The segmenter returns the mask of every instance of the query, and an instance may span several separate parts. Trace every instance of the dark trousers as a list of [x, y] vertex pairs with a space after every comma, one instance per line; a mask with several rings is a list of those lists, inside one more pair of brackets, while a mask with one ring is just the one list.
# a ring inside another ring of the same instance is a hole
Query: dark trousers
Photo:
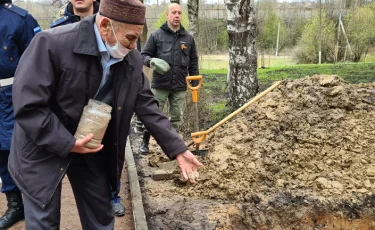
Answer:
[[[118, 194], [117, 197], [113, 189], [112, 188], [113, 187], [109, 187], [111, 188], [111, 201], [112, 204], [116, 203], [120, 203], [121, 199], [121, 198]], [[121, 186], [119, 185], [121, 185], [121, 181], [119, 180], [117, 183], [117, 191], [120, 191]]]
[[[77, 156], [72, 162], [68, 169], [67, 174], [68, 177], [73, 190], [83, 230], [110, 230], [114, 229], [114, 219], [111, 207], [111, 194], [108, 177], [105, 173], [92, 172], [92, 171], [86, 162], [83, 156]], [[24, 196], [26, 230], [54, 230], [60, 228], [61, 187], [61, 183], [60, 183], [49, 204], [43, 209]]]
[[0, 176], [2, 183], [2, 185], [1, 192], [4, 193], [15, 191], [19, 191], [13, 180], [10, 175], [8, 169], [8, 160], [10, 151], [8, 151], [0, 150]]

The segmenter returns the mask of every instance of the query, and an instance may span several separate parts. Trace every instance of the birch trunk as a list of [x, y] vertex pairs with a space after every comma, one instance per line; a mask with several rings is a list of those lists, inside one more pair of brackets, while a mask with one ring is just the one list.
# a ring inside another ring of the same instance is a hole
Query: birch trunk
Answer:
[[[147, 40], [148, 27], [147, 26], [147, 20], [146, 23], [144, 25], [142, 34], [139, 39], [140, 39], [141, 45], [141, 47], [142, 49]], [[143, 3], [144, 3], [144, 0], [139, 0]]]
[[255, 43], [256, 37], [255, 6], [251, 4], [251, 0], [226, 0], [225, 2], [227, 9], [227, 29], [229, 37], [229, 66], [227, 79], [228, 83], [227, 92], [229, 96], [228, 104], [233, 108], [237, 108], [248, 102], [248, 100], [257, 94], [258, 90], [257, 65], [257, 56]]
[[188, 0], [187, 6], [188, 8], [189, 29], [189, 31], [196, 41], [197, 39], [199, 28], [199, 19], [198, 15], [199, 11], [199, 0]]

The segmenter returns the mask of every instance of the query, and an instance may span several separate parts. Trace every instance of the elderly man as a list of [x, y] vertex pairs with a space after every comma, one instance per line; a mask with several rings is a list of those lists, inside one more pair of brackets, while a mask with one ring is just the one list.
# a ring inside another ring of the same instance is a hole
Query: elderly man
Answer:
[[[170, 159], [176, 159], [186, 180], [194, 183], [190, 176], [201, 164], [187, 148], [174, 129], [169, 121], [158, 108], [157, 102], [151, 91], [147, 80], [142, 71], [142, 55], [135, 49], [137, 40], [141, 34], [145, 20], [145, 7], [139, 0], [102, 0], [99, 10], [99, 14], [86, 17], [80, 22], [52, 29], [38, 34], [33, 40], [21, 60], [15, 76], [13, 101], [16, 120], [8, 169], [24, 196], [26, 230], [39, 229], [59, 229], [60, 223], [61, 181], [66, 173], [74, 192], [83, 230], [94, 230], [113, 229], [114, 221], [111, 209], [109, 182], [115, 189], [118, 176], [118, 155], [124, 154], [126, 140], [131, 118], [134, 112], [139, 117]], [[76, 140], [73, 135], [76, 130], [84, 107], [90, 98], [100, 100], [112, 106], [112, 117], [100, 147], [93, 149], [85, 147], [86, 143], [92, 139], [93, 135], [89, 134], [82, 139]]]
[[[64, 16], [51, 24], [51, 28], [52, 28], [77, 22], [88, 16], [98, 12], [100, 4], [100, 1], [92, 0], [70, 0], [65, 10]], [[115, 216], [121, 217], [125, 215], [125, 209], [121, 202], [121, 197], [115, 192], [118, 190], [111, 192], [111, 196], [112, 210]], [[119, 171], [119, 177], [121, 174], [124, 162], [124, 156], [120, 155], [118, 160], [119, 166], [118, 165]], [[119, 190], [121, 185], [120, 180], [122, 178], [118, 178], [117, 189]]]

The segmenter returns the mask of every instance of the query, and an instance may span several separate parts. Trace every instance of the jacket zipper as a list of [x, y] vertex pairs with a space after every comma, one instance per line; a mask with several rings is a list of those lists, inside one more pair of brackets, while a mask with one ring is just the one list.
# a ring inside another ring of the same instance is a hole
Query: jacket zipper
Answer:
[[174, 62], [176, 61], [175, 58], [175, 51], [176, 43], [178, 39], [178, 32], [175, 32], [175, 38], [172, 48], [173, 48], [172, 55], [173, 62], [172, 67], [173, 71], [172, 72], [172, 80], [171, 84], [172, 86], [172, 90], [174, 90], [174, 84], [173, 84], [175, 76], [175, 72], [174, 68], [175, 64]]

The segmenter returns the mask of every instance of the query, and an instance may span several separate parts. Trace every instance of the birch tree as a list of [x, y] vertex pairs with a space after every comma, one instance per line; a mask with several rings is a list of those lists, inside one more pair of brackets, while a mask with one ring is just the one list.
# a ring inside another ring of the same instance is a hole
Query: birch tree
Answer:
[[228, 104], [233, 108], [237, 108], [241, 106], [245, 103], [252, 97], [256, 95], [258, 91], [257, 64], [257, 57], [255, 41], [256, 37], [255, 9], [254, 4], [255, 3], [250, 0], [226, 0], [225, 2], [227, 10], [227, 29], [229, 37], [229, 67], [227, 79], [228, 84], [227, 91], [229, 97]]
[[[139, 39], [140, 39], [141, 45], [141, 47], [143, 47], [147, 40], [147, 34], [148, 32], [147, 21], [144, 25], [143, 29], [142, 34]], [[143, 3], [144, 3], [144, 0], [139, 0]]]
[[190, 24], [189, 31], [194, 38], [196, 38], [199, 30], [199, 20], [198, 16], [199, 12], [199, 0], [188, 0], [187, 4], [188, 10], [189, 26]]

